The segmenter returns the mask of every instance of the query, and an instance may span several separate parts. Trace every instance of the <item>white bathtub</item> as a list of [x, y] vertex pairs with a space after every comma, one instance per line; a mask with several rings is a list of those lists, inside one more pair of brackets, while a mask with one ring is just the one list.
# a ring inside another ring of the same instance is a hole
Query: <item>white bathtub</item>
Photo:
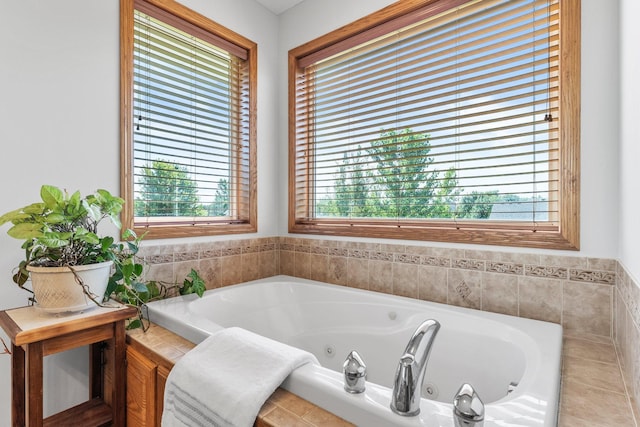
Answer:
[[[464, 382], [472, 384], [485, 404], [485, 426], [555, 426], [558, 406], [561, 359], [562, 330], [559, 325], [359, 290], [285, 276], [269, 278], [209, 291], [200, 299], [195, 296], [178, 297], [149, 304], [149, 316], [152, 321], [196, 343], [223, 327], [238, 326], [279, 341], [314, 353], [323, 366], [306, 365], [293, 372], [283, 383], [284, 388], [360, 426], [418, 426], [453, 427], [452, 402], [454, 394]], [[411, 335], [421, 322], [431, 318], [441, 322], [441, 328], [434, 342], [425, 377], [420, 415], [413, 417], [403, 417], [392, 412], [390, 408], [392, 382], [399, 359]], [[351, 350], [358, 350], [367, 366], [366, 392], [362, 394], [349, 394], [343, 390], [342, 363]]]

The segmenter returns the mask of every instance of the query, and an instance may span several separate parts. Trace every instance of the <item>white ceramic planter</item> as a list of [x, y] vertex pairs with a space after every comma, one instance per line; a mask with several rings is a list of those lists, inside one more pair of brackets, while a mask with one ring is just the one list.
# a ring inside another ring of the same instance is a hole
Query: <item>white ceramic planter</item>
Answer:
[[[96, 305], [83, 291], [69, 267], [38, 267], [28, 266], [37, 305], [40, 309], [53, 313], [73, 312], [92, 308]], [[107, 287], [112, 265], [112, 261], [94, 264], [77, 266], [72, 267], [76, 273], [89, 288], [97, 301], [101, 302]]]

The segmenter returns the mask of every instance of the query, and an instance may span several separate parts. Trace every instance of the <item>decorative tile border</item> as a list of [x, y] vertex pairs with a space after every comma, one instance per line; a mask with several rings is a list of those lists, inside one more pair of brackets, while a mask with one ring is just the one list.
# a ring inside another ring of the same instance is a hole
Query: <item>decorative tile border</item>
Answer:
[[195, 260], [199, 259], [199, 253], [197, 252], [181, 252], [177, 253], [174, 253], [174, 261], [177, 262]]
[[370, 258], [371, 260], [392, 262], [394, 259], [394, 255], [393, 253], [385, 252], [371, 252], [370, 254]]
[[455, 268], [468, 270], [483, 271], [485, 270], [485, 262], [481, 260], [465, 259], [452, 259], [451, 264], [452, 268]]
[[509, 274], [522, 275], [524, 271], [524, 266], [521, 264], [508, 263], [500, 262], [496, 262], [488, 261], [487, 264], [486, 271], [489, 272]]
[[569, 269], [569, 279], [573, 281], [579, 281], [592, 283], [615, 284], [615, 272], [599, 271], [593, 271], [574, 269]]
[[159, 255], [153, 255], [148, 257], [144, 257], [144, 259], [147, 263], [152, 264], [156, 264], [173, 263], [174, 261], [174, 257], [172, 253], [171, 254]]
[[328, 255], [329, 251], [329, 248], [325, 247], [313, 246], [311, 246], [311, 252], [312, 254], [323, 255]]
[[525, 275], [530, 276], [549, 278], [560, 279], [568, 279], [567, 269], [562, 267], [544, 266], [534, 265], [525, 265]]
[[311, 247], [308, 245], [295, 245], [295, 251], [297, 252], [306, 253], [310, 253], [311, 251]]
[[348, 257], [349, 253], [347, 248], [330, 247], [329, 249], [328, 247], [328, 254], [332, 256], [347, 257]]
[[218, 257], [222, 254], [221, 253], [220, 249], [207, 249], [209, 250], [204, 250], [200, 253], [201, 258], [213, 258]]
[[421, 257], [418, 255], [409, 254], [405, 253], [397, 253], [395, 254], [394, 255], [394, 262], [397, 262], [407, 264], [420, 264], [421, 262]]
[[295, 245], [287, 243], [280, 243], [280, 250], [290, 251], [294, 251], [295, 249]]
[[426, 265], [438, 267], [451, 267], [451, 259], [447, 258], [439, 257], [426, 256], [422, 256], [421, 260], [421, 264]]

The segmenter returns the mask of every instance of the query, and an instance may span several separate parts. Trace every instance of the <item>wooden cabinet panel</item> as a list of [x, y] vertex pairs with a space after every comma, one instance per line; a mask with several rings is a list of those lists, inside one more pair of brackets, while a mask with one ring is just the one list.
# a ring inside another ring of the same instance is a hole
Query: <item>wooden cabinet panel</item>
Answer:
[[159, 427], [161, 426], [161, 422], [163, 409], [163, 403], [165, 387], [168, 376], [170, 372], [170, 369], [164, 366], [160, 365], [157, 370], [156, 399], [156, 416], [157, 422], [156, 426]]
[[127, 368], [126, 372], [127, 380], [127, 427], [146, 427], [159, 425], [159, 421], [156, 416], [157, 365], [131, 347], [127, 347], [126, 355], [127, 361]]

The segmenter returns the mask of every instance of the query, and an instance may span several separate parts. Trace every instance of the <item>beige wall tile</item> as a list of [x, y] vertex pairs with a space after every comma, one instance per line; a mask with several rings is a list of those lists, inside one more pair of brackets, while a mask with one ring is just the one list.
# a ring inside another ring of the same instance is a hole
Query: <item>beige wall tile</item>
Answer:
[[315, 241], [315, 244], [319, 246], [326, 247], [336, 247], [338, 242], [335, 240], [330, 240], [320, 239]]
[[401, 253], [405, 253], [406, 247], [405, 245], [404, 245], [382, 243], [380, 245], [380, 251], [384, 252]]
[[167, 282], [172, 282], [174, 277], [174, 266], [173, 262], [168, 264], [153, 264], [149, 265], [145, 268], [144, 275], [144, 280], [153, 280]]
[[260, 279], [260, 265], [259, 260], [260, 254], [256, 252], [241, 254], [242, 272], [242, 282]]
[[207, 289], [212, 289], [217, 288], [221, 286], [220, 259], [218, 258], [209, 258], [207, 259], [201, 259], [198, 264], [198, 272], [205, 282]]
[[391, 294], [393, 294], [393, 263], [388, 261], [369, 260], [369, 290]]
[[418, 297], [419, 299], [442, 303], [447, 303], [447, 291], [448, 287], [447, 283], [447, 268], [427, 266], [423, 265], [419, 267], [419, 272], [418, 276], [419, 280], [418, 289]]
[[297, 277], [308, 279], [310, 278], [310, 258], [311, 254], [306, 252], [296, 252], [295, 254], [294, 275]]
[[574, 330], [598, 335], [611, 336], [611, 323], [612, 315], [611, 311], [612, 287], [608, 285], [603, 285], [588, 283], [579, 283], [567, 281], [563, 286], [563, 327]]
[[517, 316], [518, 314], [518, 279], [512, 275], [486, 272], [482, 274], [482, 310], [492, 312]]
[[267, 251], [259, 252], [259, 269], [261, 278], [265, 278], [273, 276], [279, 274], [279, 267], [278, 262], [279, 258], [278, 251], [272, 250]]
[[538, 264], [540, 260], [540, 255], [534, 254], [495, 251], [477, 250], [465, 250], [463, 255], [458, 258], [466, 258], [500, 262], [516, 263], [521, 264]]
[[551, 266], [569, 268], [587, 268], [588, 264], [587, 259], [583, 257], [559, 256], [543, 254], [540, 257], [540, 265]]
[[240, 283], [242, 282], [242, 255], [233, 255], [233, 256], [220, 257], [221, 263], [221, 285], [224, 286]]
[[539, 278], [518, 276], [519, 308], [519, 316], [524, 317], [556, 323], [561, 323], [562, 305], [562, 281]]
[[402, 263], [393, 263], [393, 294], [413, 298], [418, 298], [418, 277], [419, 265]]
[[315, 254], [311, 254], [309, 258], [310, 262], [310, 279], [318, 281], [325, 282], [327, 281], [328, 263], [328, 256], [324, 255]]
[[347, 271], [348, 265], [348, 259], [345, 257], [333, 256], [329, 256], [328, 260], [327, 281], [330, 283], [347, 286], [348, 275]]
[[[138, 256], [143, 257], [158, 255], [166, 253], [167, 246], [161, 245], [145, 245], [144, 240], [139, 247]], [[173, 252], [171, 249], [171, 255]]]
[[612, 271], [616, 272], [618, 262], [614, 259], [592, 258], [588, 258], [587, 261], [588, 266], [587, 267], [588, 269], [597, 270]]
[[459, 306], [477, 309], [481, 309], [482, 285], [482, 272], [470, 270], [461, 270], [452, 268], [448, 270], [448, 303]]
[[448, 258], [464, 258], [465, 251], [461, 249], [444, 248], [423, 246], [412, 246], [409, 248], [407, 248], [407, 252], [412, 253], [419, 255], [431, 257]]
[[365, 258], [352, 258], [348, 258], [347, 275], [347, 280], [348, 286], [361, 289], [368, 289], [368, 264], [369, 260]]
[[292, 276], [295, 276], [295, 252], [291, 251], [280, 251], [280, 274]]

